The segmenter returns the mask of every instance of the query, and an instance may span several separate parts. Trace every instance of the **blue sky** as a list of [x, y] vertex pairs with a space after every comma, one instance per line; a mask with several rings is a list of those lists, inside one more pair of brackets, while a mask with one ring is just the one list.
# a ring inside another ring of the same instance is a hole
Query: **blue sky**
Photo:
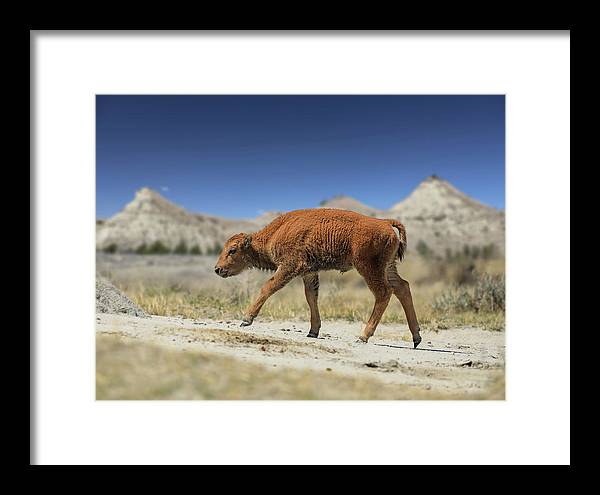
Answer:
[[98, 95], [96, 99], [96, 140], [97, 218], [107, 218], [120, 210], [144, 186], [156, 189], [168, 199], [192, 211], [241, 218], [253, 217], [266, 210], [288, 210], [317, 206], [321, 200], [340, 194], [348, 195], [376, 208], [387, 208], [404, 198], [426, 177], [435, 173], [482, 202], [503, 209], [505, 181], [505, 119], [504, 96], [412, 96], [240, 96]]

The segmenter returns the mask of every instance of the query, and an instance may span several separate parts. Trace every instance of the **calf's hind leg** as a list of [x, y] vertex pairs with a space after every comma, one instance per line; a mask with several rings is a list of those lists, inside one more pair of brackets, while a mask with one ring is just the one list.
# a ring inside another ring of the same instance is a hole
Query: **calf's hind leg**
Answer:
[[375, 302], [373, 310], [369, 319], [363, 331], [363, 333], [359, 338], [365, 344], [374, 333], [388, 304], [391, 297], [392, 291], [384, 273], [380, 273], [375, 267], [363, 269], [357, 267], [357, 269], [364, 278], [369, 288], [375, 297]]
[[387, 279], [391, 286], [395, 296], [397, 297], [401, 304], [405, 313], [411, 334], [412, 334], [414, 348], [416, 348], [421, 341], [420, 330], [415, 311], [410, 290], [409, 283], [405, 280], [401, 278], [397, 271], [395, 264], [391, 264], [387, 269], [386, 273]]
[[318, 273], [309, 273], [303, 276], [305, 295], [310, 308], [311, 318], [310, 330], [307, 337], [318, 338], [321, 322], [317, 301], [318, 297], [319, 281]]

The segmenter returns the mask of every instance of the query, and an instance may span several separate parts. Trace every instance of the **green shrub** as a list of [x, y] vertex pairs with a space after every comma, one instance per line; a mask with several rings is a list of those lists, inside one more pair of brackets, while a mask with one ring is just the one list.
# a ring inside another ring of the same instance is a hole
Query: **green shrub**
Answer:
[[174, 249], [173, 253], [181, 255], [187, 254], [188, 253], [188, 249], [186, 244], [184, 240], [181, 240]]
[[190, 248], [189, 253], [189, 254], [196, 255], [202, 255], [202, 251], [198, 244], [196, 244]]
[[431, 250], [427, 244], [422, 240], [420, 240], [417, 244], [416, 249], [419, 254], [423, 257], [427, 258], [431, 256], [433, 254]]
[[482, 258], [487, 259], [493, 258], [495, 255], [495, 246], [494, 244], [490, 244], [485, 246], [482, 248]]
[[446, 248], [445, 257], [446, 261], [460, 261], [480, 259], [490, 260], [496, 257], [498, 253], [496, 247], [493, 243], [484, 246], [472, 245], [474, 246], [464, 245], [462, 250], [454, 251], [450, 248]]
[[217, 242], [216, 241], [214, 245], [212, 248], [208, 248], [207, 250], [207, 254], [214, 255], [219, 255], [221, 252], [224, 246]]
[[472, 261], [468, 260], [459, 260], [454, 263], [455, 265], [454, 280], [459, 286], [476, 283], [478, 275], [476, 272], [476, 268]]
[[149, 246], [143, 254], [166, 254], [170, 252], [169, 248], [165, 246], [162, 242], [157, 240]]
[[116, 253], [118, 248], [116, 243], [112, 243], [105, 247], [104, 246], [103, 252], [108, 253]]
[[142, 244], [136, 248], [135, 252], [138, 254], [147, 254], [147, 252], [148, 248], [146, 243], [144, 243]]
[[463, 286], [457, 285], [443, 293], [435, 299], [432, 306], [435, 310], [448, 311], [464, 311], [489, 312], [504, 311], [505, 307], [505, 280], [504, 276], [484, 274], [478, 276], [473, 286]]

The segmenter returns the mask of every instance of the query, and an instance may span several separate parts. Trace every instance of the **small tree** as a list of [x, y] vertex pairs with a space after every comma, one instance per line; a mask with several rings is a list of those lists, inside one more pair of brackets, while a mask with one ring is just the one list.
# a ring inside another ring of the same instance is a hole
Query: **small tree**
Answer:
[[166, 254], [170, 252], [169, 248], [164, 245], [161, 241], [158, 240], [153, 243], [150, 246], [147, 250], [147, 254]]
[[136, 248], [135, 252], [138, 254], [147, 254], [148, 248], [146, 243], [144, 243], [142, 244]]
[[493, 243], [492, 243], [483, 247], [482, 253], [482, 257], [485, 259], [489, 259], [493, 257], [495, 253], [495, 247]]
[[422, 256], [426, 258], [430, 256], [431, 256], [432, 252], [428, 245], [422, 240], [420, 240], [417, 244], [416, 249], [418, 253]]
[[112, 243], [107, 246], [104, 247], [103, 252], [108, 253], [116, 253], [117, 249], [117, 245], [116, 243]]
[[189, 254], [196, 255], [202, 255], [202, 251], [198, 244], [196, 244], [190, 248], [189, 253]]
[[188, 249], [186, 244], [184, 240], [181, 240], [174, 249], [174, 253], [176, 254], [183, 255], [188, 253]]

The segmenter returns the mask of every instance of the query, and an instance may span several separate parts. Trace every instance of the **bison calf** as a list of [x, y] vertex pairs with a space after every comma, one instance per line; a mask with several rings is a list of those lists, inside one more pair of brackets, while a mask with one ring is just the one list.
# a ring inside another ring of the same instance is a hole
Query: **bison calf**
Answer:
[[263, 229], [253, 234], [240, 233], [233, 236], [227, 241], [215, 267], [215, 272], [222, 277], [234, 276], [251, 267], [276, 271], [265, 284], [255, 302], [250, 306], [243, 319], [242, 326], [251, 325], [268, 298], [298, 275], [303, 278], [306, 298], [311, 310], [311, 325], [308, 337], [317, 337], [321, 324], [317, 301], [319, 283], [318, 272], [322, 270], [338, 270], [344, 272], [354, 268], [362, 275], [375, 297], [374, 308], [360, 338], [365, 343], [372, 336], [389, 302], [392, 293], [399, 299], [405, 312], [415, 348], [420, 343], [421, 337], [408, 282], [400, 277], [396, 268], [396, 259], [402, 259], [406, 248], [406, 236], [404, 226], [396, 220], [383, 220], [365, 216], [354, 212], [336, 209], [317, 208], [293, 211], [279, 216]]

